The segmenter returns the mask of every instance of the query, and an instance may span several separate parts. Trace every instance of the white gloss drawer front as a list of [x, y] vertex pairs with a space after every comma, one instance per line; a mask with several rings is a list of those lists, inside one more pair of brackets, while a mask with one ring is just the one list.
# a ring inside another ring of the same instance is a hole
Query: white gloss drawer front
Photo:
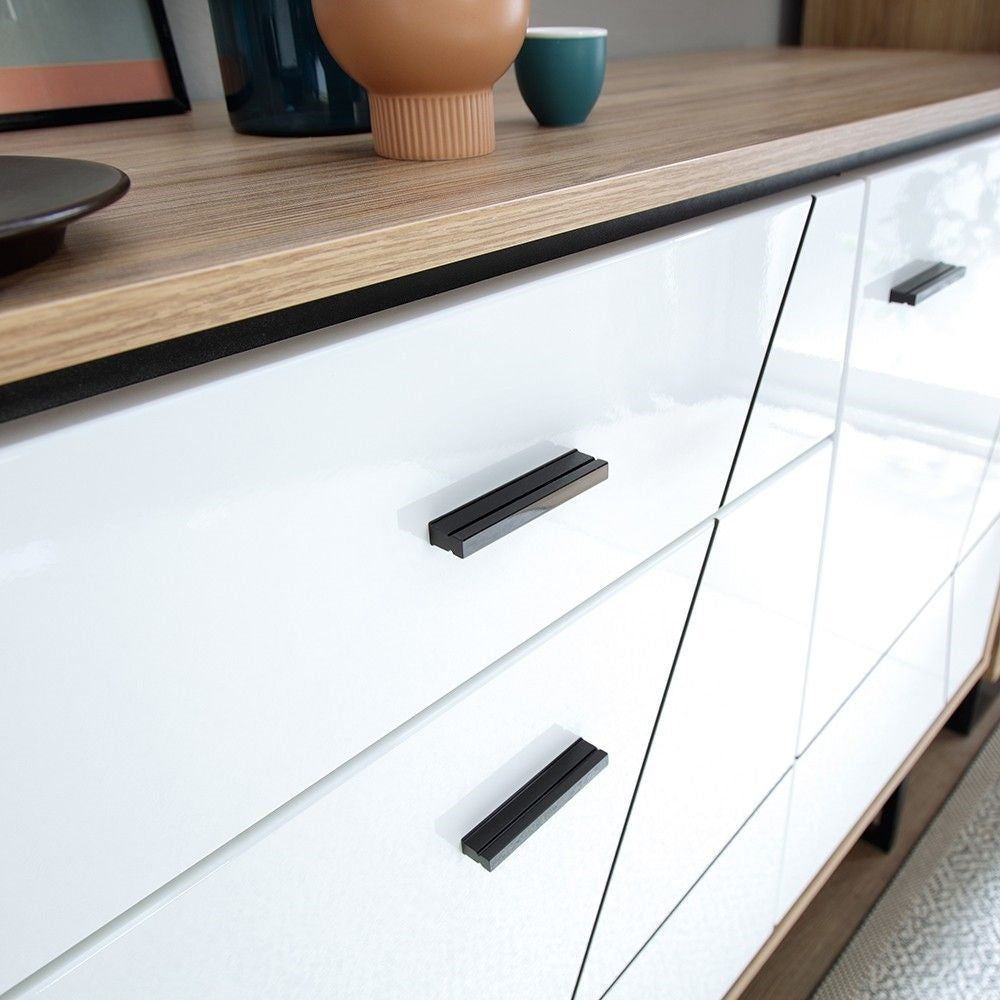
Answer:
[[[11, 863], [0, 915], [0, 991], [32, 972], [707, 517], [720, 502], [808, 212], [809, 198], [795, 196], [671, 228], [22, 421], [0, 429], [0, 623], [5, 663], [0, 682], [0, 764], [6, 799], [18, 803], [17, 823], [0, 824], [0, 854]], [[524, 490], [523, 475], [574, 450], [583, 456], [564, 477], [542, 473]], [[514, 482], [513, 495], [462, 520], [478, 497]], [[459, 511], [432, 546], [428, 525]]]
[[[707, 545], [707, 530], [668, 557], [662, 559], [350, 778], [43, 990], [46, 1000], [165, 1000], [202, 997], [220, 1000], [311, 1000], [319, 997], [540, 1000], [570, 996]], [[501, 828], [479, 837], [485, 820], [580, 737], [606, 755], [606, 765], [542, 823], [522, 822], [497, 851], [489, 846]], [[463, 840], [477, 851], [463, 854]]]
[[[829, 535], [803, 721], [802, 745], [807, 744], [953, 569], [964, 548], [1000, 511], [1000, 499], [987, 464], [1000, 418], [1000, 357], [996, 297], [1000, 275], [1000, 136], [992, 136], [876, 171], [871, 176], [858, 294], [859, 302], [849, 359]], [[982, 481], [983, 503], [973, 508]]]

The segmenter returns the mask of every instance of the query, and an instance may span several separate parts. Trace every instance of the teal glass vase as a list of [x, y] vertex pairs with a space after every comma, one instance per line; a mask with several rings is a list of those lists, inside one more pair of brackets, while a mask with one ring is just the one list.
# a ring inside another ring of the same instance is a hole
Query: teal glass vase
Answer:
[[330, 56], [316, 29], [310, 0], [210, 0], [209, 4], [229, 116], [233, 128], [240, 133], [274, 136], [322, 135], [364, 132], [370, 130], [367, 94]]

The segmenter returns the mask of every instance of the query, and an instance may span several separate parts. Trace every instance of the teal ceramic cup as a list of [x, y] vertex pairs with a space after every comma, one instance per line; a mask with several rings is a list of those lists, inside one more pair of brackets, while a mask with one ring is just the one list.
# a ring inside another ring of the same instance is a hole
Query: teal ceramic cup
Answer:
[[528, 29], [525, 40], [515, 62], [516, 79], [523, 99], [540, 124], [544, 126], [568, 126], [582, 123], [595, 105], [603, 85], [606, 64], [607, 30], [602, 28], [568, 27], [539, 27]]

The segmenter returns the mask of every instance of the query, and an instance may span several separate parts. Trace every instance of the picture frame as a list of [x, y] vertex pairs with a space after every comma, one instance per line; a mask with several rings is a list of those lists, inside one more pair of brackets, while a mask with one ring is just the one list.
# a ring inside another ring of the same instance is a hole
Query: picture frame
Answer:
[[[31, 25], [31, 0], [0, 0], [0, 30], [5, 19], [22, 30], [9, 32], [6, 49], [0, 40], [0, 131], [88, 123], [189, 112], [190, 104], [162, 0], [63, 0], [66, 24], [53, 26], [51, 51], [45, 51], [48, 42], [38, 24]], [[116, 15], [116, 33], [92, 31], [96, 19], [103, 13]], [[77, 103], [72, 98], [79, 93], [100, 99]], [[112, 57], [94, 58], [88, 46]], [[120, 54], [107, 48], [118, 44]], [[138, 50], [144, 58], [131, 58]], [[128, 35], [129, 24], [135, 29]]]

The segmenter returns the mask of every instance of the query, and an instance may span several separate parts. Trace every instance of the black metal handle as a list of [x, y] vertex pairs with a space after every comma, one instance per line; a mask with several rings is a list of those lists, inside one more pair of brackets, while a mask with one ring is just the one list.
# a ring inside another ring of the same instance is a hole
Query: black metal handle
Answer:
[[461, 843], [463, 852], [489, 871], [493, 870], [541, 826], [601, 770], [608, 764], [608, 754], [579, 737], [575, 742], [532, 778], [477, 826], [463, 837]]
[[939, 262], [891, 289], [889, 299], [890, 303], [898, 303], [914, 306], [962, 278], [966, 272], [966, 267]]
[[430, 522], [428, 526], [431, 544], [464, 558], [608, 478], [608, 463], [577, 451], [573, 450], [470, 502]]

